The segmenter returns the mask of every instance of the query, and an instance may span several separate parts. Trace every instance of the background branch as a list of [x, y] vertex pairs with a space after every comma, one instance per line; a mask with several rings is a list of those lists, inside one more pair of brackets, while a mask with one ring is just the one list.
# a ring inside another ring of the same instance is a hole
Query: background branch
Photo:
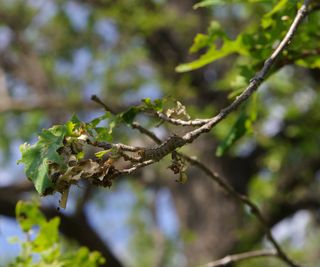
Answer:
[[266, 235], [267, 239], [271, 242], [275, 249], [279, 258], [285, 262], [290, 266], [295, 267], [299, 267], [300, 265], [291, 260], [283, 250], [274, 237], [267, 223], [259, 209], [257, 205], [252, 202], [247, 196], [240, 194], [231, 187], [227, 182], [220, 178], [218, 174], [213, 172], [207, 167], [199, 161], [195, 159], [188, 157], [184, 157], [188, 162], [197, 167], [205, 173], [218, 184], [224, 189], [224, 191], [228, 193], [235, 198], [245, 205], [249, 207], [251, 212], [258, 220], [263, 227]]
[[216, 261], [210, 262], [206, 264], [199, 266], [200, 267], [217, 267], [226, 266], [229, 264], [249, 259], [265, 257], [275, 257], [277, 256], [277, 252], [272, 250], [256, 250], [258, 251], [253, 251], [242, 253], [231, 255], [229, 255], [223, 258]]

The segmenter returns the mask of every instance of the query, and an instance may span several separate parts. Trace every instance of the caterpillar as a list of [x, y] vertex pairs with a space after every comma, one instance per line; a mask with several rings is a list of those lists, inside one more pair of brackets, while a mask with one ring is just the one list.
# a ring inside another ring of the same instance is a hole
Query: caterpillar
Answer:
[[157, 161], [161, 159], [168, 154], [175, 150], [176, 148], [180, 147], [185, 144], [185, 142], [182, 137], [181, 137], [177, 135], [173, 135], [168, 138], [168, 139], [158, 146], [154, 148], [143, 149], [140, 154], [142, 161], [149, 160], [147, 159], [152, 159]]

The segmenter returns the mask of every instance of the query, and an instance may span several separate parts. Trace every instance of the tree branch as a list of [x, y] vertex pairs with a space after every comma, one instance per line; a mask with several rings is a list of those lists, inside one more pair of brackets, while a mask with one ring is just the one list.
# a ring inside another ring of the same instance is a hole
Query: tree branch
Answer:
[[278, 257], [292, 267], [300, 267], [300, 265], [291, 260], [282, 249], [274, 237], [267, 223], [259, 209], [257, 205], [252, 202], [247, 196], [239, 194], [238, 192], [229, 185], [227, 181], [223, 180], [217, 173], [213, 173], [210, 169], [203, 164], [197, 160], [180, 154], [180, 155], [184, 157], [188, 162], [197, 167], [201, 170], [217, 183], [225, 191], [238, 200], [243, 204], [249, 207], [252, 214], [258, 219], [260, 223], [263, 227], [267, 238], [272, 244], [276, 250]]
[[157, 111], [152, 113], [157, 116], [159, 118], [174, 125], [181, 126], [201, 126], [209, 122], [211, 120], [209, 119], [200, 119], [190, 120], [186, 121], [186, 120], [172, 118], [161, 112]]
[[258, 251], [253, 251], [242, 253], [231, 255], [229, 255], [221, 259], [207, 263], [198, 267], [215, 267], [226, 266], [229, 264], [249, 259], [265, 257], [276, 257], [277, 255], [276, 251], [272, 250], [256, 250]]
[[181, 137], [177, 136], [170, 137], [155, 148], [145, 148], [144, 156], [139, 160], [142, 161], [152, 159], [156, 162], [168, 154], [185, 145], [192, 142], [201, 135], [209, 131], [247, 100], [258, 88], [277, 59], [286, 46], [290, 43], [299, 25], [302, 23], [303, 19], [308, 13], [308, 5], [311, 0], [306, 0], [298, 11], [288, 31], [283, 39], [271, 55], [265, 62], [262, 69], [251, 79], [247, 88], [228, 106], [223, 109], [215, 116], [208, 120], [208, 122], [196, 129], [185, 134]]
[[252, 95], [258, 88], [262, 82], [280, 54], [284, 49], [289, 44], [293, 37], [298, 27], [302, 22], [304, 18], [308, 12], [308, 6], [311, 0], [305, 0], [305, 1], [295, 16], [294, 20], [285, 36], [275, 50], [271, 55], [265, 62], [262, 69], [250, 80], [250, 84], [248, 86], [230, 105], [223, 109], [207, 123], [201, 127], [184, 135], [183, 138], [186, 143], [190, 143], [194, 140], [200, 135], [211, 130], [214, 126], [227, 117], [230, 113], [234, 111]]
[[[269, 241], [272, 243], [276, 250], [272, 256], [276, 256], [285, 262], [290, 266], [295, 267], [299, 267], [299, 265], [292, 261], [285, 253], [277, 242], [273, 236], [271, 231], [258, 207], [248, 198], [244, 195], [240, 194], [230, 186], [227, 182], [220, 178], [218, 174], [214, 173], [203, 164], [200, 162], [188, 156], [181, 153], [176, 153], [181, 157], [187, 160], [188, 162], [197, 167], [216, 182], [221, 187], [228, 193], [235, 198], [239, 200], [245, 205], [249, 207], [252, 213], [259, 221], [262, 225]], [[126, 174], [130, 174], [141, 168], [151, 164], [155, 163], [155, 161], [151, 159], [139, 163], [135, 165], [131, 168], [119, 171], [114, 174], [113, 178]], [[163, 143], [160, 144], [157, 149], [157, 153], [161, 153], [165, 154], [167, 151], [160, 152], [161, 147], [165, 147], [168, 140], [173, 140], [174, 136]], [[150, 135], [150, 131], [141, 126], [139, 128], [142, 133], [146, 133], [149, 137]], [[161, 141], [155, 136], [151, 137], [158, 145]], [[104, 107], [108, 107], [100, 100], [96, 101]], [[228, 256], [222, 260], [226, 261], [235, 258], [227, 258], [231, 256]], [[169, 147], [175, 145], [174, 140], [171, 145], [166, 145]], [[151, 156], [151, 154], [146, 158], [155, 158], [155, 156]], [[180, 141], [182, 139], [176, 136]], [[130, 146], [130, 150], [135, 151], [131, 148]], [[222, 266], [220, 265], [212, 265], [215, 266]], [[153, 136], [152, 132], [151, 136]]]

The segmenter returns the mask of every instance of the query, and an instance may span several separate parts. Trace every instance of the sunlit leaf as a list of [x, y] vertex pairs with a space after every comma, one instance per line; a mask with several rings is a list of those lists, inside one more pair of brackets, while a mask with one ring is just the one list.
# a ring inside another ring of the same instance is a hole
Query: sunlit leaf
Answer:
[[37, 224], [42, 225], [46, 220], [42, 213], [40, 211], [37, 204], [35, 203], [19, 201], [16, 206], [16, 217], [23, 231], [27, 232], [28, 231], [35, 225]]
[[58, 125], [51, 128], [42, 130], [38, 138], [38, 142], [33, 145], [25, 144], [21, 145], [20, 149], [22, 156], [18, 163], [23, 163], [25, 166], [25, 172], [28, 178], [33, 182], [38, 193], [43, 194], [47, 189], [52, 187], [53, 184], [48, 175], [49, 163], [56, 163], [61, 166], [64, 166], [65, 164], [62, 157], [58, 154], [57, 150], [63, 146], [63, 141], [67, 131], [66, 125]]
[[103, 150], [95, 153], [95, 155], [97, 158], [101, 158], [106, 154], [111, 151], [109, 150], [111, 149], [107, 150]]
[[68, 136], [72, 136], [73, 135], [73, 131], [75, 127], [76, 124], [74, 122], [70, 121], [69, 121], [65, 124], [66, 126], [67, 134]]
[[184, 72], [197, 69], [215, 61], [219, 59], [227, 56], [231, 54], [237, 53], [243, 55], [248, 55], [248, 52], [245, 46], [243, 45], [242, 41], [242, 37], [240, 34], [236, 40], [232, 41], [225, 39], [223, 44], [221, 48], [217, 48], [213, 46], [204, 54], [198, 59], [189, 63], [182, 64], [176, 67], [176, 71], [179, 72]]
[[[34, 203], [19, 201], [16, 206], [16, 216], [21, 228], [25, 232], [27, 232], [28, 238], [21, 239], [18, 237], [11, 238], [12, 241], [21, 245], [21, 251], [18, 257], [10, 263], [9, 267], [37, 267], [75, 267], [79, 266], [84, 267], [97, 267], [106, 262], [99, 252], [90, 252], [88, 248], [82, 247], [79, 249], [62, 249], [59, 237], [59, 228], [60, 219], [56, 217], [50, 220], [47, 220], [40, 210], [38, 204]], [[30, 239], [30, 230], [33, 229], [33, 237]]]
[[197, 34], [195, 38], [194, 39], [192, 47], [190, 48], [190, 52], [193, 53], [198, 51], [203, 48], [213, 46], [213, 42], [218, 38], [222, 38], [222, 40], [227, 40], [227, 37], [220, 24], [218, 21], [211, 21], [210, 25], [208, 28], [208, 33], [207, 35], [203, 34]]
[[59, 234], [58, 227], [60, 223], [60, 218], [56, 217], [52, 219], [51, 220], [41, 224], [40, 227], [39, 231], [37, 236], [33, 242], [33, 248], [35, 252], [41, 252], [53, 247], [58, 241], [59, 237]]

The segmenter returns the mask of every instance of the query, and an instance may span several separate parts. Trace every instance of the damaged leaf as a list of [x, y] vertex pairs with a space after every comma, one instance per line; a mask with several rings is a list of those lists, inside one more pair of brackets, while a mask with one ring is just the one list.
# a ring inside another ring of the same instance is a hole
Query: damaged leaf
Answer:
[[53, 187], [53, 184], [48, 174], [49, 168], [49, 164], [54, 163], [58, 164], [62, 169], [65, 165], [63, 158], [57, 151], [59, 148], [63, 147], [63, 141], [68, 129], [63, 125], [58, 125], [46, 130], [45, 128], [39, 135], [37, 143], [33, 145], [25, 144], [21, 145], [20, 149], [22, 156], [18, 163], [23, 163], [25, 166], [25, 171], [28, 178], [30, 180], [34, 183], [35, 187], [39, 194], [44, 194], [46, 190]]
[[186, 108], [185, 106], [180, 103], [182, 102], [176, 101], [176, 106], [173, 108], [167, 110], [165, 114], [170, 118], [174, 118], [181, 119], [190, 120], [190, 117], [186, 110]]

